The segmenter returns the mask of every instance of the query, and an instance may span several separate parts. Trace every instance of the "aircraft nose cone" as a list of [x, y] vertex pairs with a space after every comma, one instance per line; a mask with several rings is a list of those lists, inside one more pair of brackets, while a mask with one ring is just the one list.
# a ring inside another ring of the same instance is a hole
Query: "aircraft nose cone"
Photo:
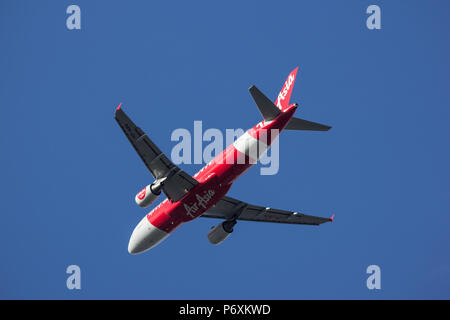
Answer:
[[145, 250], [145, 239], [148, 235], [148, 231], [146, 227], [146, 218], [144, 218], [136, 227], [133, 232], [130, 238], [128, 246], [128, 252], [131, 254], [137, 254]]
[[148, 250], [152, 248], [166, 238], [169, 234], [155, 227], [148, 221], [147, 217], [144, 217], [134, 230], [130, 238], [128, 246], [128, 252], [131, 254], [137, 254]]
[[134, 246], [129, 243], [128, 248], [128, 252], [131, 254], [136, 254], [137, 252], [135, 246]]
[[140, 252], [138, 249], [138, 244], [135, 240], [133, 236], [134, 235], [132, 235], [129, 242], [128, 247], [128, 252], [131, 254], [136, 254]]

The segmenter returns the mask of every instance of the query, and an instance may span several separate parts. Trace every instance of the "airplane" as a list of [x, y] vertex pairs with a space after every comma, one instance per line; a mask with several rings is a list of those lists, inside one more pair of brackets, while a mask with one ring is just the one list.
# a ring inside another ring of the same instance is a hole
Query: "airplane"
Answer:
[[134, 198], [138, 206], [146, 208], [156, 201], [162, 190], [167, 198], [142, 218], [133, 231], [128, 244], [128, 253], [133, 254], [141, 253], [154, 247], [165, 239], [176, 229], [183, 224], [199, 217], [217, 218], [225, 220], [209, 230], [207, 237], [211, 244], [217, 245], [229, 237], [238, 220], [308, 225], [317, 225], [333, 221], [334, 214], [329, 218], [313, 216], [294, 211], [287, 211], [249, 204], [226, 195], [233, 183], [255, 163], [270, 147], [282, 130], [302, 130], [327, 131], [332, 127], [294, 117], [293, 116], [299, 104], [288, 104], [298, 70], [298, 66], [290, 73], [274, 103], [253, 85], [248, 89], [262, 116], [263, 120], [242, 135], [193, 176], [191, 176], [174, 164], [124, 112], [120, 103], [115, 112], [115, 119], [155, 180], [140, 191]]

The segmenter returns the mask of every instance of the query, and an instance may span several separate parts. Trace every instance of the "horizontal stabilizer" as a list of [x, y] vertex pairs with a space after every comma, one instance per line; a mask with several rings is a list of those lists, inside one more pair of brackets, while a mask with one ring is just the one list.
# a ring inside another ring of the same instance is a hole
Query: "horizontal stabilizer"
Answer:
[[257, 87], [253, 86], [249, 88], [250, 92], [264, 119], [264, 120], [269, 121], [275, 119], [281, 112], [279, 108], [275, 106], [275, 104], [266, 97]]
[[285, 129], [290, 130], [301, 130], [322, 131], [328, 131], [332, 127], [325, 125], [309, 121], [298, 118], [293, 117], [288, 123]]

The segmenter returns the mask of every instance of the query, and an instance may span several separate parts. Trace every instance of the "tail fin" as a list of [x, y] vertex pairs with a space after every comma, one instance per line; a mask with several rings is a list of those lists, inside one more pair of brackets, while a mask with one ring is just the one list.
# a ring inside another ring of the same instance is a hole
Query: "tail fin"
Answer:
[[[289, 75], [280, 93], [279, 94], [275, 104], [270, 101], [257, 87], [253, 86], [249, 88], [249, 90], [264, 119], [268, 121], [275, 119], [280, 113], [285, 111], [290, 107], [289, 102], [298, 69], [298, 67], [289, 74]], [[300, 130], [323, 131], [327, 131], [332, 128], [329, 126], [309, 121], [298, 118], [292, 117], [284, 129], [291, 130]]]
[[290, 98], [295, 81], [296, 76], [298, 71], [298, 67], [297, 67], [290, 73], [285, 82], [276, 100], [275, 104], [281, 111], [285, 111], [288, 107]]
[[249, 90], [262, 115], [264, 119], [268, 121], [272, 120], [277, 117], [280, 113], [285, 111], [289, 106], [289, 102], [292, 91], [297, 73], [298, 67], [291, 72], [285, 82], [283, 87], [278, 96], [274, 105], [259, 89], [254, 86], [250, 87]]

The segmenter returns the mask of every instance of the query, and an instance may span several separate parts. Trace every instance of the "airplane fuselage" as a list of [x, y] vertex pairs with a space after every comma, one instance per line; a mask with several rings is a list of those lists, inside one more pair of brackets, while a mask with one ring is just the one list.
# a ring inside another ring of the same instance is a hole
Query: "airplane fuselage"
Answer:
[[233, 182], [251, 167], [267, 150], [287, 124], [297, 109], [297, 105], [290, 105], [288, 109], [278, 115], [274, 120], [261, 122], [248, 130], [232, 144], [194, 175], [194, 177], [199, 183], [180, 200], [174, 203], [167, 199], [163, 201], [144, 217], [136, 227], [131, 236], [128, 247], [128, 251], [133, 254], [145, 251], [157, 245], [179, 226], [200, 216], [219, 201], [229, 190]]

